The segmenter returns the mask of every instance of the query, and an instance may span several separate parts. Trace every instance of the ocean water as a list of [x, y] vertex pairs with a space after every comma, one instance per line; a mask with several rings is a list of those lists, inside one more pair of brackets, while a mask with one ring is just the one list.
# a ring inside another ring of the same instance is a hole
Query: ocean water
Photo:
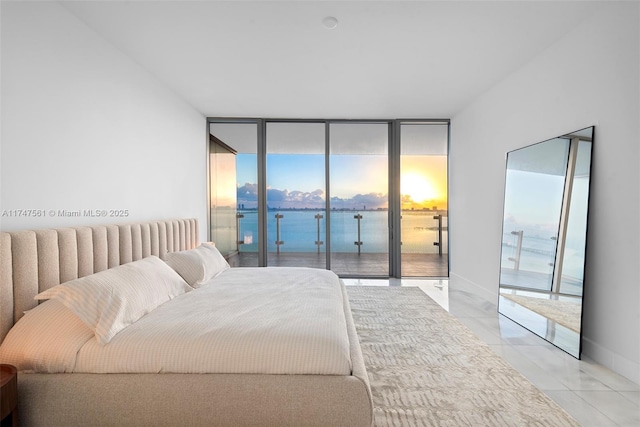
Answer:
[[[332, 252], [357, 252], [359, 247], [353, 243], [361, 240], [360, 250], [364, 253], [388, 253], [388, 211], [331, 211], [331, 238]], [[320, 245], [321, 253], [325, 251], [326, 240], [325, 236], [327, 215], [325, 211], [303, 210], [286, 210], [278, 211], [272, 210], [268, 212], [267, 231], [269, 252], [277, 251], [276, 240], [284, 242], [280, 247], [280, 252], [316, 252], [318, 247], [315, 243], [318, 239], [318, 233], [324, 244]], [[402, 226], [402, 253], [437, 253], [439, 248], [432, 243], [438, 240], [437, 220], [432, 219], [436, 213], [432, 211], [408, 211], [403, 213]], [[245, 241], [240, 247], [240, 252], [257, 252], [258, 223], [256, 210], [238, 211], [245, 216], [240, 220], [239, 239]], [[444, 217], [443, 252], [447, 252], [447, 242], [446, 217]], [[360, 236], [358, 241], [358, 221], [356, 215], [363, 217], [359, 220]], [[279, 220], [279, 236], [276, 215], [282, 216]], [[314, 218], [317, 215], [322, 215], [321, 219]]]

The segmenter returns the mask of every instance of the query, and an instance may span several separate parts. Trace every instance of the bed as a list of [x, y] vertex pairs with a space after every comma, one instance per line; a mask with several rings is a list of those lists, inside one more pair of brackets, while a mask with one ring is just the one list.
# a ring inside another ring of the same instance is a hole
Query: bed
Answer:
[[[197, 287], [171, 298], [115, 334], [92, 335], [77, 347], [62, 345], [73, 358], [46, 374], [30, 364], [18, 374], [18, 417], [22, 425], [134, 425], [138, 426], [183, 425], [292, 425], [370, 426], [372, 422], [371, 392], [344, 285], [330, 271], [299, 268], [249, 268], [227, 270]], [[198, 222], [192, 218], [144, 223], [6, 232], [0, 233], [0, 339], [3, 347], [17, 336], [24, 336], [19, 328], [58, 303], [50, 300], [39, 305], [34, 296], [48, 294], [70, 283], [91, 283], [92, 278], [141, 265], [169, 269], [164, 262], [201, 249], [198, 239]], [[133, 334], [151, 319], [176, 328], [185, 338], [170, 351], [158, 347], [162, 330], [144, 338]], [[237, 335], [246, 335], [255, 346], [246, 348], [218, 326], [218, 320], [203, 320], [199, 313], [210, 311], [228, 325], [246, 324], [249, 328]], [[293, 342], [291, 354], [277, 343], [276, 332], [282, 329], [285, 341], [302, 336], [312, 343], [306, 348]], [[54, 335], [64, 321], [57, 318], [38, 332]], [[256, 311], [269, 310], [266, 321], [250, 322]], [[323, 317], [328, 311], [341, 327], [327, 326]], [[176, 314], [177, 306], [192, 307], [190, 315]], [[302, 321], [306, 312], [311, 313], [307, 330]], [[278, 293], [292, 287], [297, 296]], [[142, 366], [141, 359], [153, 359], [150, 367]], [[275, 311], [288, 311], [283, 317], [273, 318]], [[213, 338], [199, 334], [203, 326]], [[117, 346], [129, 340], [135, 347]], [[313, 302], [331, 299], [326, 306]], [[99, 368], [86, 367], [97, 360]], [[338, 336], [333, 344], [331, 330]], [[237, 305], [246, 300], [250, 305]]]

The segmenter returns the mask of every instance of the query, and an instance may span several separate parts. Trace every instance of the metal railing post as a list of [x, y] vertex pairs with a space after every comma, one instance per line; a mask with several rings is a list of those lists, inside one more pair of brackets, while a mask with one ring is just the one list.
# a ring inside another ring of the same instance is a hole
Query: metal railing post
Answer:
[[353, 243], [358, 247], [358, 255], [362, 254], [361, 253], [361, 247], [363, 243], [361, 240], [361, 233], [360, 222], [363, 218], [361, 214], [358, 213], [357, 215], [354, 215], [354, 219], [358, 220], [357, 221], [357, 239], [358, 240]]
[[441, 245], [442, 239], [442, 230], [443, 232], [442, 223], [442, 215], [441, 214], [433, 216], [433, 220], [434, 219], [438, 221], [438, 241], [433, 243], [434, 246], [438, 246], [438, 253], [441, 257], [442, 255], [442, 243]]
[[236, 249], [239, 253], [239, 246], [244, 243], [244, 239], [241, 239], [240, 218], [244, 218], [244, 214], [238, 213], [236, 213], [236, 228], [237, 232]]
[[315, 241], [315, 245], [317, 245], [317, 253], [320, 254], [320, 247], [324, 242], [320, 240], [320, 221], [324, 216], [321, 214], [317, 214], [316, 213], [315, 218], [317, 221], [317, 240]]
[[515, 271], [519, 271], [520, 260], [522, 247], [523, 234], [523, 230], [518, 230], [520, 231], [512, 231], [511, 234], [517, 236], [517, 240], [515, 257], [510, 257], [508, 258], [509, 260], [514, 262], [514, 269]]
[[277, 249], [277, 254], [280, 254], [280, 245], [285, 244], [283, 243], [285, 242], [280, 240], [280, 221], [283, 217], [283, 215], [279, 213], [278, 212], [275, 216], [276, 220], [276, 242], [275, 242]]

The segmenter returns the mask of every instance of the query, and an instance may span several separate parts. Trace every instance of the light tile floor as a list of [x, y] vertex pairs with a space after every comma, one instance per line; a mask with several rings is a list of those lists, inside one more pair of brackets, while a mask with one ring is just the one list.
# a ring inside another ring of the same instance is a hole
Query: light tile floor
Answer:
[[615, 426], [640, 427], [640, 386], [585, 357], [581, 360], [576, 359], [510, 320], [498, 314], [496, 306], [480, 297], [468, 292], [449, 289], [449, 280], [393, 279], [386, 280], [366, 279], [343, 279], [346, 285], [357, 286], [417, 286], [444, 308], [456, 317], [516, 369], [576, 419], [584, 427], [604, 427]]

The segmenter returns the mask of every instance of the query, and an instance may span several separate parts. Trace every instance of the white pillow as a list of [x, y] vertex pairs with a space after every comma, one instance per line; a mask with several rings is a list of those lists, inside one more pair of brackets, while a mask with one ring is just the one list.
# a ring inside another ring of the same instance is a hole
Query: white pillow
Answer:
[[230, 266], [216, 247], [210, 244], [204, 244], [194, 249], [166, 254], [165, 261], [172, 268], [192, 287], [197, 288], [224, 271], [230, 268]]
[[10, 330], [0, 346], [0, 362], [11, 364], [21, 371], [52, 373], [73, 372], [78, 352], [85, 343], [94, 337], [94, 332], [76, 315], [59, 301], [51, 300], [43, 303], [28, 311]]
[[61, 284], [47, 290], [37, 295], [35, 299], [54, 299], [59, 301], [72, 311], [88, 326], [92, 329], [98, 342], [102, 345], [106, 344], [119, 332], [165, 302], [192, 289], [180, 276], [156, 256], [146, 258]]

